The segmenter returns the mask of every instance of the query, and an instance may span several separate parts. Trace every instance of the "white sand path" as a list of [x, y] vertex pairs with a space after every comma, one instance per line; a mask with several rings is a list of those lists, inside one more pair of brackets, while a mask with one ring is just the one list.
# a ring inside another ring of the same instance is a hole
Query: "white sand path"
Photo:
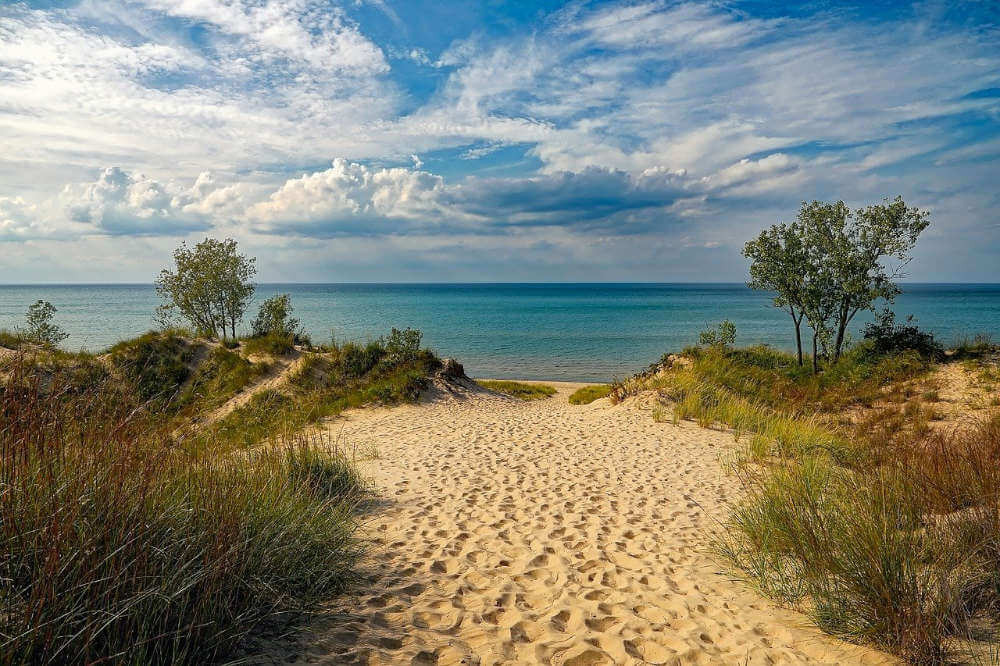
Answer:
[[421, 405], [354, 411], [328, 425], [332, 435], [347, 443], [376, 443], [381, 458], [367, 465], [384, 501], [369, 517], [363, 532], [376, 543], [365, 565], [367, 582], [322, 613], [294, 643], [268, 648], [269, 657], [286, 662], [396, 664], [800, 664], [855, 664], [892, 663], [885, 655], [834, 640], [808, 625], [803, 616], [776, 606], [724, 573], [708, 549], [710, 535], [720, 529], [726, 504], [738, 495], [736, 482], [722, 471], [718, 455], [733, 445], [732, 435], [687, 424], [656, 423], [640, 400], [612, 407], [605, 399], [584, 407], [566, 402], [574, 385], [560, 383], [556, 397], [526, 403], [474, 389], [435, 390]]

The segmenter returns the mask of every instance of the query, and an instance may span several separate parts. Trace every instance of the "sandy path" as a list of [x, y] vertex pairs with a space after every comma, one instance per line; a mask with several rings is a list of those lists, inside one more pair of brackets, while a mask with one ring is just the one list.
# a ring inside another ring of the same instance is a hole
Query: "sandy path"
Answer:
[[641, 404], [572, 406], [566, 401], [572, 385], [561, 385], [558, 396], [528, 403], [474, 390], [438, 391], [424, 405], [354, 412], [330, 425], [331, 433], [345, 442], [377, 444], [381, 456], [369, 469], [386, 502], [373, 512], [365, 531], [376, 541], [362, 593], [340, 599], [292, 645], [268, 647], [269, 658], [285, 662], [399, 664], [510, 664], [702, 663], [722, 664], [885, 663], [885, 656], [831, 639], [808, 627], [800, 615], [778, 608], [724, 575], [706, 550], [707, 534], [717, 529], [727, 500], [734, 498], [734, 483], [719, 469], [718, 454], [733, 443], [730, 435], [689, 425], [657, 424]]

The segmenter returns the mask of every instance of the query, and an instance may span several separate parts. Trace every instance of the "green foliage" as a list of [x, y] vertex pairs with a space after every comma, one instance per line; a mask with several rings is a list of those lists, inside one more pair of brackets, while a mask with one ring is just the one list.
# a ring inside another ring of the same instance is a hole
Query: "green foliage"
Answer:
[[252, 298], [255, 288], [252, 280], [256, 272], [255, 259], [238, 254], [236, 241], [229, 239], [223, 241], [207, 238], [191, 249], [184, 243], [172, 253], [176, 268], [162, 270], [155, 283], [158, 294], [166, 301], [158, 310], [158, 318], [167, 325], [177, 316], [187, 321], [198, 333], [222, 339], [229, 333], [235, 340], [237, 324], [241, 321], [246, 308]]
[[589, 404], [594, 401], [608, 396], [611, 391], [611, 385], [597, 385], [585, 386], [575, 391], [568, 399], [570, 404], [581, 405]]
[[121, 342], [110, 348], [108, 352], [112, 365], [134, 384], [139, 396], [144, 400], [156, 400], [162, 403], [172, 401], [182, 385], [191, 375], [190, 363], [194, 360], [195, 351], [187, 339], [174, 330], [159, 332], [151, 331], [135, 339]]
[[381, 342], [385, 352], [385, 360], [388, 364], [393, 365], [415, 361], [420, 351], [422, 334], [419, 330], [408, 328], [401, 330], [392, 327], [390, 334]]
[[51, 303], [43, 300], [38, 300], [28, 307], [26, 314], [26, 328], [24, 333], [28, 340], [49, 347], [55, 347], [69, 336], [60, 327], [53, 323], [53, 319], [57, 310]]
[[477, 384], [490, 390], [524, 400], [533, 400], [542, 399], [550, 397], [556, 393], [556, 389], [551, 386], [543, 384], [530, 384], [521, 382], [502, 380], [477, 380]]
[[299, 320], [291, 316], [293, 310], [290, 295], [286, 294], [279, 294], [265, 300], [261, 305], [257, 315], [251, 324], [251, 337], [261, 337], [272, 335], [288, 338], [297, 336], [300, 332], [300, 325]]
[[340, 358], [348, 377], [359, 378], [370, 372], [382, 359], [385, 355], [385, 349], [381, 341], [372, 341], [363, 346], [355, 343], [345, 343], [339, 350]]
[[31, 343], [32, 339], [25, 332], [17, 330], [13, 331], [5, 329], [0, 329], [0, 347], [16, 350], [21, 348], [23, 345]]
[[287, 619], [342, 590], [352, 577], [351, 569], [359, 553], [353, 511], [361, 487], [348, 459], [328, 446], [299, 438], [244, 454], [236, 461], [206, 451], [206, 455], [179, 454], [172, 440], [170, 424], [135, 400], [134, 392], [120, 390], [121, 379], [92, 387], [84, 395], [62, 390], [64, 376], [58, 372], [43, 384], [22, 373], [0, 390], [0, 411], [9, 427], [0, 428], [0, 583], [0, 639], [4, 664], [79, 663], [206, 663], [225, 659], [250, 634]]
[[897, 324], [892, 310], [887, 308], [877, 315], [875, 321], [866, 325], [863, 334], [864, 339], [869, 343], [868, 348], [873, 355], [882, 356], [911, 350], [929, 359], [940, 360], [944, 359], [944, 348], [935, 341], [931, 333], [920, 330], [913, 322], [913, 316], [908, 316], [905, 324]]
[[194, 408], [198, 410], [211, 409], [220, 405], [241, 391], [264, 374], [269, 368], [268, 364], [251, 362], [239, 354], [219, 346], [211, 352], [207, 358], [197, 364], [172, 404], [176, 408]]
[[706, 329], [700, 332], [699, 337], [699, 343], [702, 345], [724, 348], [734, 344], [736, 337], [736, 327], [734, 323], [727, 319], [716, 326], [718, 327]]
[[775, 305], [789, 310], [795, 324], [799, 363], [802, 359], [799, 324], [804, 316], [813, 331], [813, 367], [816, 372], [819, 348], [836, 363], [843, 352], [848, 326], [858, 312], [872, 309], [878, 299], [891, 302], [900, 291], [894, 280], [901, 275], [919, 235], [929, 224], [927, 213], [906, 205], [901, 198], [852, 211], [843, 203], [803, 202], [795, 223], [775, 225], [745, 245], [743, 254], [751, 260], [749, 287], [777, 291]]
[[272, 332], [261, 336], [248, 338], [243, 343], [243, 350], [248, 354], [253, 354], [277, 356], [281, 356], [293, 352], [295, 339], [294, 335], [277, 332]]

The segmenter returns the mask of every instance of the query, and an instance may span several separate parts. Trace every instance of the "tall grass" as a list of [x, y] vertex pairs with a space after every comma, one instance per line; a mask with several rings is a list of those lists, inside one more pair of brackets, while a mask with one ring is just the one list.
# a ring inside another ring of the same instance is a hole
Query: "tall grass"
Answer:
[[81, 393], [61, 372], [42, 380], [23, 363], [13, 366], [11, 377], [0, 390], [0, 664], [75, 663], [203, 663], [228, 655], [250, 631], [285, 620], [345, 586], [358, 551], [352, 508], [362, 489], [347, 457], [300, 437], [236, 456], [182, 453], [170, 438], [169, 426], [138, 399], [134, 388], [112, 379]]
[[[726, 528], [717, 545], [722, 554], [765, 593], [804, 611], [825, 631], [858, 642], [877, 645], [915, 663], [944, 663], [969, 646], [989, 645], [996, 654], [1000, 624], [1000, 413], [972, 428], [951, 432], [927, 427], [933, 411], [912, 400], [900, 409], [891, 402], [918, 392], [911, 384], [931, 367], [918, 355], [904, 352], [881, 357], [854, 352], [816, 378], [801, 372], [789, 356], [760, 347], [741, 350], [695, 350], [684, 361], [615, 387], [617, 397], [652, 387], [673, 404], [674, 419], [693, 419], [706, 428], [721, 423], [733, 428], [745, 447], [732, 466], [746, 492], [734, 506]], [[842, 420], [843, 409], [855, 409], [862, 417], [855, 424]]]

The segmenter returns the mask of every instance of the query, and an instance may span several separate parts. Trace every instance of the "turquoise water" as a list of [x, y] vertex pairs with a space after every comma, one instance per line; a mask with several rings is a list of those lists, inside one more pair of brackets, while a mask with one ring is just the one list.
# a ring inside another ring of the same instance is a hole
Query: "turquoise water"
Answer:
[[[793, 343], [789, 317], [771, 306], [769, 295], [752, 291], [740, 284], [430, 284], [426, 285], [286, 284], [258, 286], [258, 300], [283, 291], [291, 294], [296, 314], [315, 341], [364, 340], [384, 334], [391, 326], [421, 328], [426, 343], [440, 354], [460, 359], [472, 376], [583, 381], [605, 381], [640, 370], [666, 351], [678, 350], [696, 340], [698, 331], [727, 317], [737, 323], [739, 344], [765, 342], [789, 350]], [[150, 285], [0, 286], [0, 329], [21, 325], [27, 305], [37, 299], [49, 300], [58, 308], [57, 321], [70, 335], [65, 348], [96, 350], [149, 329], [158, 298]], [[915, 314], [919, 324], [946, 342], [978, 332], [988, 332], [1000, 339], [1000, 285], [956, 285], [907, 284], [895, 308], [898, 315]]]

